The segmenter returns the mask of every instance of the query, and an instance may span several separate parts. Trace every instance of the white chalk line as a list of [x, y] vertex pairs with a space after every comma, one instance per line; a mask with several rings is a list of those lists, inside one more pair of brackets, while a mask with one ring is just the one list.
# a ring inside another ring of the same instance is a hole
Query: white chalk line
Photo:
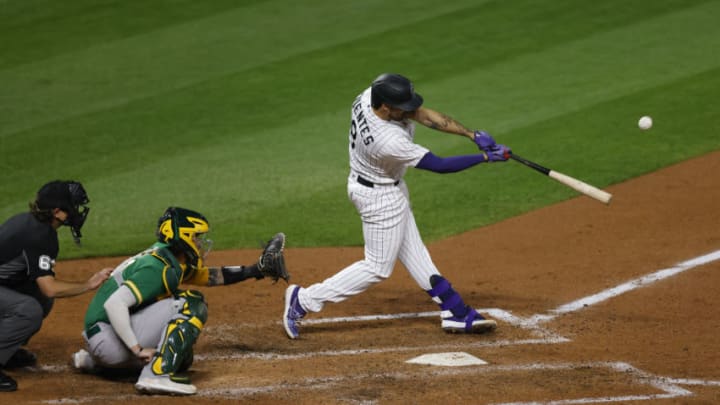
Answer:
[[654, 283], [673, 276], [688, 270], [711, 262], [720, 259], [720, 250], [680, 263], [671, 268], [660, 270], [654, 273], [635, 279], [598, 293], [572, 302], [561, 306], [551, 311], [557, 315], [576, 311], [584, 307], [596, 304], [622, 294]]
[[713, 381], [697, 379], [673, 378], [667, 378], [667, 377], [663, 379], [671, 384], [682, 385], [692, 385], [705, 386], [716, 387], [714, 386], [720, 387], [720, 381]]
[[296, 383], [284, 383], [280, 385], [272, 385], [257, 387], [246, 387], [235, 389], [205, 389], [200, 395], [206, 397], [230, 397], [245, 396], [272, 392], [278, 390], [308, 390], [329, 389], [335, 386], [347, 387], [350, 381], [355, 385], [358, 380], [389, 379], [396, 381], [416, 380], [426, 378], [430, 375], [434, 377], [450, 377], [470, 375], [492, 374], [502, 372], [524, 372], [543, 371], [566, 370], [576, 368], [599, 367], [612, 368], [613, 363], [574, 363], [542, 364], [535, 363], [524, 365], [492, 365], [470, 366], [459, 368], [435, 368], [414, 372], [361, 373], [350, 375], [304, 379]]
[[570, 341], [560, 336], [552, 338], [544, 338], [509, 340], [483, 341], [435, 345], [409, 346], [389, 347], [348, 350], [334, 350], [287, 354], [272, 352], [256, 352], [238, 353], [226, 355], [206, 354], [198, 354], [193, 358], [202, 361], [235, 360], [251, 359], [272, 360], [294, 360], [310, 358], [348, 356], [404, 352], [421, 351], [425, 352], [432, 351], [458, 349], [498, 347], [521, 345], [556, 344]]
[[[549, 333], [541, 338], [515, 339], [517, 340], [506, 339], [489, 341], [482, 341], [414, 346], [402, 346], [356, 349], [317, 351], [294, 353], [264, 352], [245, 352], [229, 354], [209, 353], [196, 354], [193, 360], [198, 362], [209, 361], [224, 361], [258, 359], [256, 360], [275, 361], [298, 360], [310, 358], [350, 356], [410, 352], [416, 351], [421, 352], [478, 348], [485, 348], [527, 345], [554, 344], [569, 342], [567, 338]], [[37, 368], [49, 373], [64, 373], [72, 369], [69, 365], [44, 365]]]
[[541, 323], [545, 323], [554, 319], [560, 315], [578, 311], [584, 308], [597, 304], [633, 290], [650, 285], [654, 283], [681, 273], [688, 270], [704, 265], [720, 259], [720, 249], [713, 252], [679, 263], [672, 267], [655, 272], [629, 281], [614, 287], [607, 289], [595, 294], [574, 301], [549, 311], [551, 314], [538, 314], [520, 322], [526, 327], [534, 327]]
[[123, 401], [131, 401], [138, 398], [139, 394], [135, 395], [127, 395], [119, 394], [117, 395], [91, 396], [87, 396], [78, 398], [64, 398], [49, 400], [35, 401], [37, 402], [47, 404], [56, 405], [75, 404], [79, 404], [91, 402], [111, 402], [120, 400]]
[[[621, 362], [601, 362], [597, 363], [590, 363], [589, 367], [604, 367], [609, 368], [619, 373], [632, 376], [634, 382], [640, 385], [648, 385], [663, 392], [658, 394], [634, 395], [630, 395], [602, 397], [592, 397], [546, 401], [514, 402], [507, 402], [492, 404], [495, 405], [564, 405], [598, 403], [625, 402], [632, 401], [644, 401], [682, 397], [695, 395], [694, 394], [678, 385], [683, 385], [679, 380], [656, 376], [636, 368], [627, 363]], [[694, 380], [694, 382], [700, 382], [700, 380]]]
[[430, 311], [428, 312], [408, 313], [386, 314], [378, 314], [357, 316], [324, 318], [312, 319], [304, 319], [301, 321], [303, 325], [326, 324], [331, 323], [358, 322], [374, 321], [389, 320], [406, 319], [428, 317], [440, 317], [440, 311]]
[[[693, 268], [707, 264], [720, 259], [720, 250], [679, 263], [671, 268], [661, 270], [564, 305], [550, 311], [550, 314], [539, 314], [526, 318], [518, 317], [507, 311], [495, 308], [479, 310], [512, 325], [533, 331], [546, 337], [537, 339], [504, 340], [487, 342], [464, 343], [460, 345], [441, 345], [417, 347], [397, 347], [357, 350], [324, 351], [298, 354], [289, 354], [266, 352], [253, 352], [234, 355], [196, 355], [196, 359], [205, 361], [253, 358], [271, 360], [285, 360], [327, 356], [340, 356], [412, 351], [420, 349], [429, 350], [442, 350], [459, 347], [494, 347], [521, 344], [547, 344], [567, 342], [569, 340], [541, 327], [540, 324], [553, 320], [560, 315], [578, 311], [635, 289], [643, 287]], [[712, 381], [696, 379], [677, 379], [666, 377], [655, 377], [641, 371], [625, 363], [604, 363], [640, 375], [652, 385], [665, 393], [661, 394], [574, 399], [545, 402], [529, 402], [505, 403], [501, 405], [525, 405], [536, 404], [551, 405], [608, 402], [640, 401], [691, 395], [693, 394], [677, 385], [720, 386], [720, 381]], [[304, 324], [317, 324], [398, 319], [439, 316], [439, 311], [428, 312], [374, 315], [312, 319], [303, 321]], [[234, 396], [289, 389], [292, 385], [284, 384], [280, 386], [275, 386], [215, 389], [199, 396], [224, 396], [213, 392], [217, 391], [225, 393], [232, 392]], [[319, 389], [328, 384], [334, 385], [338, 381], [363, 377], [336, 376], [312, 382], [310, 389]], [[94, 399], [60, 399], [45, 403], [78, 403], [99, 399], [95, 396]], [[48, 366], [50, 370], [64, 371], [67, 367]], [[447, 373], [463, 373], [463, 370], [437, 372], [443, 376]], [[501, 366], [483, 366], [487, 370], [499, 370]], [[553, 366], [539, 365], [540, 368]]]
[[[429, 311], [427, 312], [401, 313], [391, 314], [379, 314], [339, 317], [334, 317], [311, 319], [304, 319], [298, 322], [301, 325], [315, 325], [340, 323], [363, 322], [421, 318], [432, 317], [440, 317], [440, 311]], [[537, 324], [529, 322], [527, 318], [517, 317], [510, 312], [499, 308], [475, 308], [479, 313], [486, 314], [495, 319], [499, 320], [517, 327], [530, 330], [534, 335], [546, 337], [553, 339], [557, 338], [557, 335], [548, 329], [544, 328]], [[262, 325], [252, 324], [245, 324], [241, 325], [230, 325], [210, 326], [205, 328], [204, 332], [208, 334], [217, 333], [216, 331], [223, 333], [241, 328], [250, 326], [257, 327]], [[277, 321], [277, 325], [282, 325], [282, 321]], [[551, 343], [558, 343], [554, 341]]]
[[[228, 355], [208, 354], [196, 354], [193, 359], [205, 361], [253, 359], [272, 360], [293, 360], [309, 358], [344, 356], [388, 353], [397, 352], [423, 351], [493, 347], [503, 347], [520, 345], [555, 344], [569, 342], [570, 340], [538, 325], [527, 326], [524, 319], [516, 317], [507, 311], [496, 308], [478, 309], [478, 312], [489, 314], [494, 318], [516, 326], [520, 326], [530, 329], [535, 338], [519, 339], [508, 339], [457, 343], [451, 344], [370, 348], [358, 350], [333, 350], [286, 354], [274, 352], [257, 352], [237, 353]], [[403, 319], [425, 317], [440, 317], [440, 311], [433, 311], [429, 312], [370, 315], [313, 319], [301, 321], [303, 325], [369, 321]], [[240, 328], [241, 326], [224, 325], [220, 328], [225, 334], [229, 330]]]
[[247, 396], [270, 393], [282, 390], [326, 390], [338, 386], [347, 386], [347, 381], [353, 381], [373, 379], [414, 380], [418, 378], [426, 378], [428, 374], [438, 377], [447, 377], [468, 375], [488, 374], [502, 372], [522, 372], [563, 370], [587, 368], [608, 368], [622, 375], [631, 375], [633, 381], [639, 385], [648, 385], [662, 392], [658, 394], [636, 395], [629, 395], [610, 397], [593, 397], [542, 402], [517, 402], [499, 403], [495, 405], [522, 405], [541, 404], [545, 405], [564, 404], [577, 404], [609, 402], [641, 401], [672, 398], [695, 395], [691, 392], [679, 386], [682, 385], [720, 386], [720, 381], [711, 381], [695, 379], [679, 379], [657, 376], [651, 374], [623, 362], [592, 362], [588, 363], [572, 363], [544, 364], [536, 363], [524, 365], [492, 365], [447, 369], [434, 369], [429, 374], [427, 371], [406, 373], [401, 372], [381, 373], [366, 373], [316, 378], [308, 378], [296, 383], [289, 383], [285, 382], [281, 385], [271, 385], [252, 387], [210, 389], [201, 391], [198, 396], [209, 397], [220, 397], [235, 398], [239, 396]]
[[[550, 364], [534, 363], [528, 364], [471, 366], [460, 368], [439, 368], [425, 369], [415, 372], [361, 373], [322, 377], [304, 378], [296, 382], [283, 381], [282, 384], [276, 384], [247, 387], [230, 387], [203, 389], [198, 392], [197, 397], [232, 399], [277, 392], [330, 390], [336, 387], [345, 387], [363, 380], [391, 379], [395, 381], [413, 381], [426, 378], [430, 375], [434, 377], [477, 376], [485, 374], [524, 372], [542, 372], [592, 368], [609, 369], [623, 376], [629, 376], [633, 382], [639, 385], [648, 385], [660, 391], [656, 394], [591, 397], [540, 402], [536, 401], [526, 402], [509, 402], [495, 403], [495, 405], [553, 405], [599, 403], [655, 400], [691, 396], [692, 392], [680, 387], [680, 385], [705, 385], [720, 386], [720, 381], [708, 381], [693, 379], [676, 379], [653, 375], [623, 362], [584, 362], [582, 363], [560, 363]], [[47, 404], [64, 404], [125, 399], [133, 399], [141, 394], [135, 395], [114, 395], [59, 399], [38, 401]]]
[[[315, 351], [299, 353], [261, 352], [243, 352], [230, 354], [204, 353], [194, 355], [194, 360], [199, 362], [206, 361], [219, 361], [257, 359], [270, 361], [277, 360], [298, 360], [312, 358], [365, 355], [402, 352], [451, 350], [458, 349], [503, 347], [526, 345], [557, 344], [569, 342], [570, 340], [547, 329], [536, 327], [531, 331], [538, 337], [521, 339], [481, 340], [473, 342], [450, 343], [446, 344], [413, 346], [402, 346], [340, 350]], [[440, 316], [440, 311], [428, 312], [391, 314], [314, 319], [312, 324], [319, 324], [341, 322], [356, 322], [378, 320], [387, 320], [409, 318]], [[519, 327], [523, 320], [514, 316], [508, 312], [497, 308], [478, 311], [490, 314], [495, 318]], [[67, 365], [55, 365], [39, 366], [43, 371], [51, 373], [62, 373], [72, 368]], [[218, 327], [210, 328], [212, 333], [217, 330], [225, 334], [232, 334], [234, 330], [241, 329], [244, 325], [223, 325]]]
[[[713, 252], [679, 263], [670, 268], [661, 270], [638, 278], [589, 296], [584, 297], [549, 311], [551, 314], [537, 314], [527, 318], [519, 317], [505, 310], [495, 308], [475, 309], [481, 313], [486, 313], [492, 317], [521, 328], [539, 331], [541, 333], [547, 331], [538, 325], [551, 321], [560, 315], [578, 311], [639, 288], [644, 287], [694, 268], [707, 264], [720, 259], [720, 249]], [[440, 311], [430, 311], [426, 312], [385, 314], [379, 314], [343, 317], [335, 317], [312, 319], [305, 319], [301, 321], [301, 325], [310, 325], [351, 322], [361, 322], [404, 319], [427, 317], [439, 317]]]

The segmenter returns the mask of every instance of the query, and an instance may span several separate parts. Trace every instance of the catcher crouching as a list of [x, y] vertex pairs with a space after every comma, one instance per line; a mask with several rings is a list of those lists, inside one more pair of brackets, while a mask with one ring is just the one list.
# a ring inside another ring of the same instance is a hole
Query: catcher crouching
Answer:
[[202, 262], [213, 244], [208, 235], [210, 228], [207, 220], [201, 213], [178, 207], [169, 207], [158, 221], [157, 242], [144, 251], [122, 262], [99, 289], [89, 305], [85, 318], [83, 336], [87, 344], [87, 350], [81, 350], [73, 354], [73, 366], [84, 371], [108, 369], [143, 369], [135, 386], [140, 392], [158, 394], [193, 395], [197, 390], [185, 373], [193, 361], [193, 347], [207, 319], [207, 305], [203, 295], [198, 290], [180, 290], [180, 283], [208, 286], [228, 285], [252, 278], [257, 279], [268, 277], [276, 282], [281, 278], [287, 282], [289, 278], [283, 255], [285, 235], [279, 232], [267, 242], [257, 263], [247, 266], [205, 267]]

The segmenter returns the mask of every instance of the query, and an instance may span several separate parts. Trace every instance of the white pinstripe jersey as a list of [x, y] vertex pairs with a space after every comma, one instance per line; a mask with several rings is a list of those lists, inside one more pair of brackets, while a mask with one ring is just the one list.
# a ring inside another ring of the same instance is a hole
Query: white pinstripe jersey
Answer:
[[415, 123], [409, 120], [400, 121], [386, 121], [376, 116], [371, 107], [371, 88], [368, 88], [354, 100], [351, 111], [351, 122], [349, 136], [349, 147], [350, 169], [359, 175], [375, 184], [390, 184], [402, 179], [408, 167], [414, 167], [429, 150], [424, 147], [413, 142], [414, 138]]

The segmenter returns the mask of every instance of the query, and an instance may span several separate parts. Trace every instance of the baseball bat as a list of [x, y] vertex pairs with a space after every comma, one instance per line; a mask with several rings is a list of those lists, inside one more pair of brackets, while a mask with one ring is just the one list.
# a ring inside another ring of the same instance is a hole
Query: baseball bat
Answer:
[[601, 202], [608, 204], [612, 198], [611, 194], [597, 188], [582, 181], [572, 177], [545, 167], [522, 157], [512, 153], [510, 158], [552, 178], [557, 181], [577, 191]]

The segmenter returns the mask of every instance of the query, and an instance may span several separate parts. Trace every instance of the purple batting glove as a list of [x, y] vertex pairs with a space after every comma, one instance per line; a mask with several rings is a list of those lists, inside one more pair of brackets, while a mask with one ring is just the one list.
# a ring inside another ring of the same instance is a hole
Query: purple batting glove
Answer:
[[496, 162], [507, 161], [510, 157], [511, 153], [511, 149], [504, 145], [496, 144], [491, 150], [486, 151], [488, 158], [488, 162]]
[[473, 140], [480, 150], [488, 152], [497, 144], [491, 135], [485, 131], [476, 131], [474, 132], [474, 136]]

